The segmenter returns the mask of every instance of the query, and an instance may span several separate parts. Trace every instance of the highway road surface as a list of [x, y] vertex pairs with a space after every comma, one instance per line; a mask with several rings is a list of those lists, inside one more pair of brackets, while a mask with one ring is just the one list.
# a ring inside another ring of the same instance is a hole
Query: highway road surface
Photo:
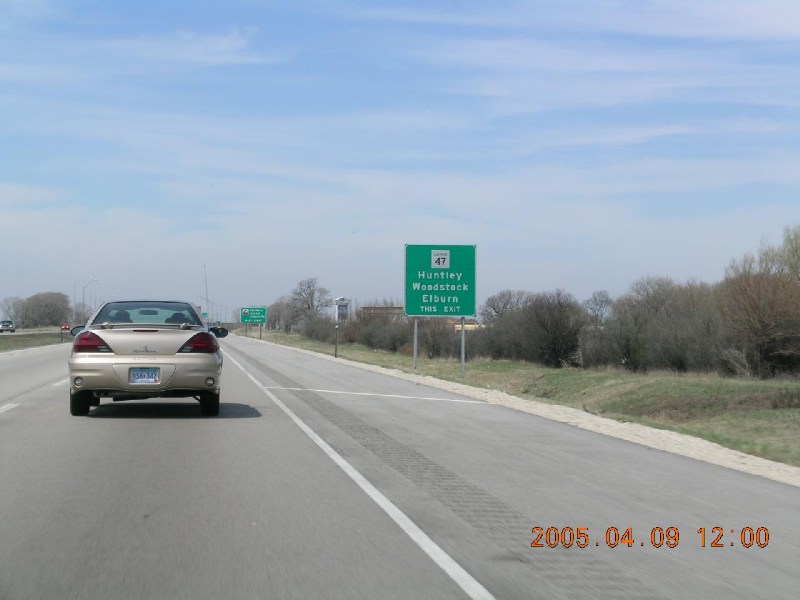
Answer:
[[104, 403], [85, 417], [69, 416], [65, 345], [0, 355], [0, 599], [325, 599], [494, 598], [500, 599], [711, 598], [800, 598], [800, 489], [608, 437], [530, 415], [253, 340], [231, 336], [222, 341], [225, 354], [220, 418], [201, 418], [196, 401], [170, 400]]

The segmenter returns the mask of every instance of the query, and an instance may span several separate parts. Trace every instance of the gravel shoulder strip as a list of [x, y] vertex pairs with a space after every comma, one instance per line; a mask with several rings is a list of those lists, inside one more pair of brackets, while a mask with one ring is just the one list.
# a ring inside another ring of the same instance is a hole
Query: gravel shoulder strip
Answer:
[[703, 439], [676, 432], [651, 428], [640, 424], [621, 422], [605, 418], [572, 408], [519, 398], [497, 390], [483, 389], [431, 377], [405, 373], [401, 371], [334, 357], [308, 350], [286, 346], [267, 341], [236, 336], [257, 343], [263, 343], [303, 353], [327, 360], [409, 381], [517, 410], [591, 431], [679, 455], [790, 485], [800, 488], [800, 468], [738, 452]]

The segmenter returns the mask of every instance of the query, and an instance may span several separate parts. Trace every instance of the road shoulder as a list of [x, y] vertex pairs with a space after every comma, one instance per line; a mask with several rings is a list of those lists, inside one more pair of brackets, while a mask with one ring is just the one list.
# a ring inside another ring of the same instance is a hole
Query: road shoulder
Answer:
[[401, 371], [334, 357], [304, 349], [286, 346], [267, 341], [237, 336], [237, 339], [248, 340], [253, 343], [271, 345], [361, 369], [390, 376], [487, 402], [623, 440], [757, 476], [800, 488], [800, 468], [742, 453], [699, 438], [671, 431], [656, 429], [633, 423], [615, 421], [572, 408], [519, 398], [497, 390], [483, 389], [431, 377], [405, 373]]

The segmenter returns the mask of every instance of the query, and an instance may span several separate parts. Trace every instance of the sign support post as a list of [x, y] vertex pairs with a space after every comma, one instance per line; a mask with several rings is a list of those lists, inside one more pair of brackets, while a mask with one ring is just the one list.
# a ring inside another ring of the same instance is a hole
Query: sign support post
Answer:
[[405, 261], [405, 305], [404, 309], [406, 317], [415, 317], [414, 328], [414, 369], [417, 369], [418, 347], [418, 317], [431, 317], [460, 318], [461, 326], [461, 379], [465, 380], [465, 362], [466, 358], [465, 343], [465, 317], [476, 317], [476, 245], [407, 245]]
[[415, 318], [414, 321], [413, 347], [413, 369], [416, 370], [417, 368], [418, 344], [418, 318]]
[[245, 335], [249, 337], [249, 326], [252, 325], [258, 324], [259, 328], [259, 339], [262, 339], [262, 326], [266, 324], [267, 320], [267, 307], [246, 307], [240, 309], [240, 323], [245, 325], [246, 334]]
[[465, 317], [461, 317], [461, 376], [462, 384], [465, 380]]

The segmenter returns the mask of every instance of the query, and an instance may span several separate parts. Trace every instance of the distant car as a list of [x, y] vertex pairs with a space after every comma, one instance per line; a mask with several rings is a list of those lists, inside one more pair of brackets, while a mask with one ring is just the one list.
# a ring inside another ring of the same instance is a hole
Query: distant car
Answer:
[[0, 321], [0, 332], [15, 332], [15, 328], [14, 323], [10, 320], [2, 320], [4, 321]]
[[75, 337], [69, 362], [70, 411], [73, 416], [86, 415], [105, 398], [117, 401], [157, 398], [193, 397], [198, 400], [203, 415], [214, 416], [219, 413], [220, 379], [223, 360], [217, 339], [227, 336], [227, 329], [206, 326], [191, 303], [170, 301], [114, 301], [102, 305], [85, 326], [78, 326], [71, 330]]
[[61, 324], [60, 328], [61, 328], [62, 331], [70, 331], [71, 329], [70, 325], [68, 324]]

